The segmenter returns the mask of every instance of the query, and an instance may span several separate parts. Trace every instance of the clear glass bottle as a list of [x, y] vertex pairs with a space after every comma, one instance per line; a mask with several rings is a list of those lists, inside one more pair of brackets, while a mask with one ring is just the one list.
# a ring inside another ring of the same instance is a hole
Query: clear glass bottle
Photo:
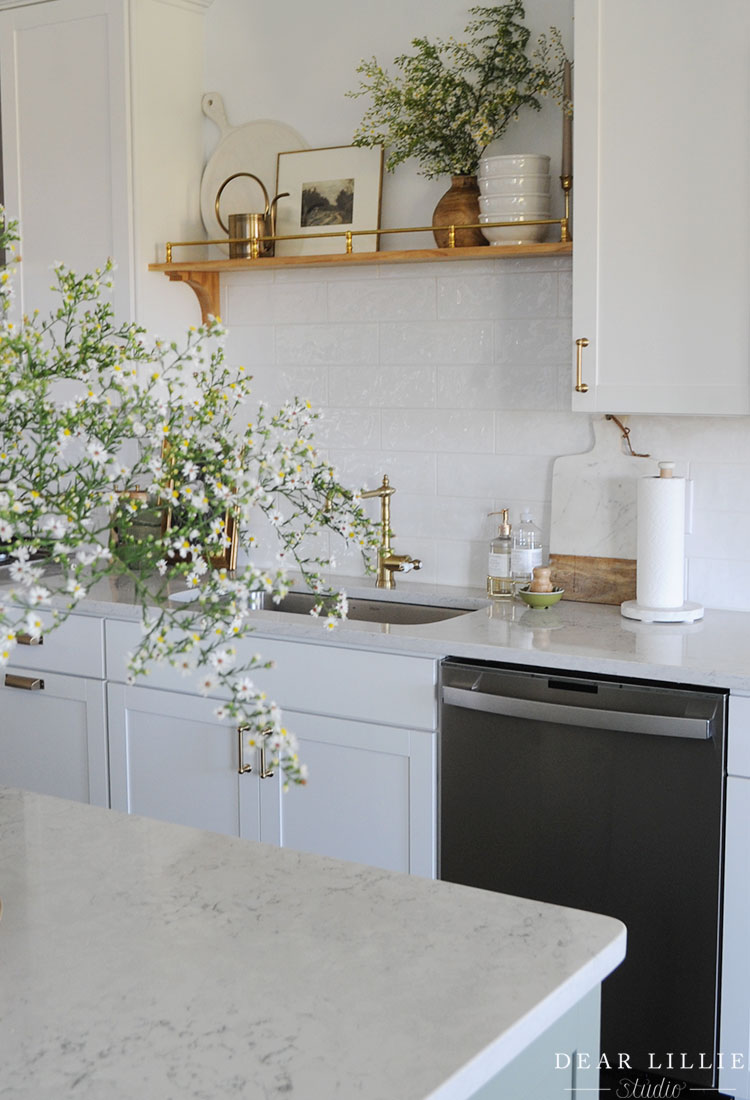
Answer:
[[514, 595], [521, 588], [532, 581], [534, 567], [542, 565], [542, 538], [540, 529], [533, 523], [529, 509], [524, 509], [521, 514], [521, 522], [514, 530], [512, 540], [511, 565], [512, 588]]
[[494, 512], [488, 515], [501, 515], [503, 521], [499, 524], [497, 536], [491, 540], [488, 559], [487, 580], [487, 596], [494, 600], [508, 600], [512, 598], [513, 592], [511, 569], [511, 553], [512, 547], [511, 526], [508, 520], [508, 509], [502, 509], [500, 513]]

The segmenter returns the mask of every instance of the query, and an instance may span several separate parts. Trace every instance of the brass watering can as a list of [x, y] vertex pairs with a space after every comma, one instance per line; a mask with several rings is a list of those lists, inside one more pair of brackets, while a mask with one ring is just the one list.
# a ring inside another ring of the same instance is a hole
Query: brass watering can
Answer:
[[[275, 235], [276, 219], [276, 205], [279, 199], [288, 196], [288, 192], [277, 194], [270, 202], [267, 190], [260, 179], [250, 172], [237, 172], [230, 176], [221, 184], [215, 199], [215, 211], [217, 220], [230, 239], [242, 239], [229, 245], [229, 258], [254, 258], [274, 255], [275, 242], [261, 239]], [[246, 177], [255, 181], [260, 187], [264, 196], [265, 208], [263, 213], [249, 213], [229, 214], [227, 227], [220, 216], [220, 199], [225, 188], [230, 182], [239, 177]]]

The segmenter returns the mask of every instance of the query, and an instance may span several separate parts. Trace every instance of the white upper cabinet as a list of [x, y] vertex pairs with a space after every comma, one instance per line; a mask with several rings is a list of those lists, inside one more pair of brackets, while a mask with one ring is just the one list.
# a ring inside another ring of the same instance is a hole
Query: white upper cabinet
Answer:
[[[198, 0], [57, 0], [53, 3], [22, 3], [0, 8], [0, 91], [5, 205], [10, 216], [21, 221], [20, 310], [48, 309], [52, 304], [50, 265], [59, 260], [80, 273], [102, 266], [110, 255], [117, 262], [115, 305], [121, 319], [135, 319], [165, 336], [180, 335], [194, 319], [194, 303], [186, 289], [183, 316], [174, 290], [160, 274], [147, 272], [148, 263], [163, 257], [163, 241], [201, 237], [199, 192], [202, 167], [203, 18]], [[174, 332], [163, 332], [164, 316], [177, 326]]]
[[573, 338], [589, 340], [581, 355], [582, 380], [589, 390], [572, 394], [576, 411], [706, 414], [750, 412], [750, 4], [747, 0], [658, 0], [627, 0], [575, 0], [574, 274]]

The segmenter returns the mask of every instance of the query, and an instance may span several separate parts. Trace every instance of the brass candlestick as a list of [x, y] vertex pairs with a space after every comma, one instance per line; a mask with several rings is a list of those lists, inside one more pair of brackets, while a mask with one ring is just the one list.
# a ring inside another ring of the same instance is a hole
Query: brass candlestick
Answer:
[[561, 242], [566, 243], [572, 241], [572, 235], [570, 231], [570, 194], [572, 189], [573, 175], [562, 175], [560, 178], [561, 186], [564, 193], [564, 216], [561, 222]]

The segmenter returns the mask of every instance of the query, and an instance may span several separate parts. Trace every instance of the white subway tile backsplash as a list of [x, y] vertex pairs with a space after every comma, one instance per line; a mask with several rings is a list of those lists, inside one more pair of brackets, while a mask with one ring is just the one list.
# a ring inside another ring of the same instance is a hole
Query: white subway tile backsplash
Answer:
[[430, 321], [436, 318], [436, 283], [434, 278], [403, 278], [397, 282], [375, 278], [353, 282], [339, 282], [328, 287], [328, 320], [337, 322], [358, 321]]
[[434, 495], [437, 487], [437, 456], [431, 453], [384, 451], [339, 450], [333, 447], [329, 452], [329, 458], [346, 486], [357, 489], [373, 489], [382, 483], [383, 475], [388, 475], [390, 483], [398, 493], [395, 497], [394, 510], [400, 508], [401, 493], [425, 495]]
[[434, 406], [436, 385], [434, 366], [425, 365], [398, 366], [381, 364], [376, 368], [368, 367], [356, 369], [348, 365], [332, 365], [329, 369], [329, 388], [331, 405], [343, 407], [385, 407], [428, 408]]
[[594, 439], [589, 417], [569, 412], [540, 412], [528, 410], [496, 412], [495, 448], [497, 453], [504, 455], [542, 455], [555, 456], [589, 451], [593, 447]]
[[495, 322], [495, 362], [503, 364], [559, 364], [568, 362], [571, 343], [572, 323], [568, 318], [520, 320], [504, 320]]
[[229, 327], [226, 345], [226, 355], [228, 360], [235, 364], [242, 364], [252, 369], [259, 364], [269, 364], [274, 361], [275, 351], [275, 327], [270, 325], [247, 326]]
[[747, 560], [750, 543], [750, 511], [715, 511], [702, 508], [695, 511], [692, 532], [686, 537], [686, 552], [689, 557], [725, 560]]
[[688, 557], [688, 573], [687, 596], [688, 600], [698, 602], [709, 608], [750, 611], [750, 590], [747, 585], [748, 559], [740, 560], [725, 560], [714, 558], [700, 558]]
[[449, 455], [443, 454], [438, 456], [438, 492], [442, 495], [455, 496], [461, 493], [475, 497], [489, 496], [494, 499], [532, 501], [550, 501], [552, 457], [540, 455]]
[[486, 584], [488, 557], [488, 545], [486, 541], [472, 541], [443, 539], [437, 543], [437, 568], [441, 583], [470, 588], [484, 588]]
[[[437, 406], [449, 408], [474, 408], [502, 410], [556, 410], [562, 406], [560, 397], [562, 368], [555, 364], [518, 365], [514, 364], [482, 364], [478, 365], [440, 365], [437, 369]], [[568, 373], [565, 368], [565, 379], [569, 390]]]
[[483, 322], [460, 322], [452, 323], [415, 321], [400, 323], [384, 323], [380, 325], [380, 362], [387, 364], [442, 363], [488, 363], [492, 361], [493, 338], [492, 323]]
[[383, 446], [396, 450], [413, 450], [435, 452], [478, 453], [492, 451], [494, 443], [494, 425], [492, 412], [481, 411], [417, 410], [383, 410], [382, 417]]
[[726, 512], [750, 512], [750, 464], [692, 461], [690, 465], [690, 475], [694, 483], [694, 508], [699, 512], [705, 509], [710, 509]]
[[328, 295], [325, 283], [304, 283], [282, 284], [267, 279], [248, 285], [230, 285], [227, 290], [226, 303], [226, 313], [232, 325], [281, 324], [315, 323], [326, 320]]
[[558, 292], [558, 276], [552, 273], [501, 275], [496, 273], [481, 276], [469, 275], [458, 276], [447, 275], [438, 279], [438, 315], [442, 320], [463, 321], [470, 319], [483, 320], [488, 317], [509, 318], [528, 318], [553, 317], [557, 316]]
[[[351, 488], [376, 487], [386, 472], [397, 490], [392, 502], [395, 549], [423, 558], [424, 568], [409, 580], [482, 587], [485, 580], [487, 545], [495, 524], [486, 514], [508, 506], [513, 525], [528, 505], [548, 547], [552, 464], [555, 456], [585, 452], [594, 443], [590, 415], [571, 412], [571, 266], [570, 257], [506, 258], [493, 256], [487, 260], [245, 271], [223, 280], [221, 313], [229, 329], [227, 357], [248, 367], [255, 379], [248, 415], [258, 398], [274, 406], [294, 396], [306, 398], [325, 415], [315, 428], [316, 442]], [[688, 597], [709, 606], [750, 608], [750, 595], [744, 596], [750, 549], [750, 417], [654, 417], [638, 415], [627, 418], [634, 449], [677, 464], [677, 474], [694, 478], [694, 523], [687, 539]], [[337, 542], [334, 552], [340, 573], [363, 574], [360, 553]], [[255, 558], [276, 553], [272, 543], [265, 539]], [[371, 501], [373, 519], [378, 519], [378, 501]]]
[[325, 447], [330, 451], [335, 448], [355, 448], [363, 450], [381, 450], [381, 415], [379, 410], [328, 408], [321, 420], [316, 422], [315, 437], [318, 445]]
[[285, 324], [276, 326], [276, 362], [284, 364], [318, 364], [322, 363], [355, 364], [375, 364], [378, 360], [378, 326], [374, 324], [321, 324]]
[[328, 373], [326, 369], [314, 366], [289, 366], [279, 367], [269, 362], [252, 368], [252, 390], [253, 404], [262, 399], [270, 406], [280, 406], [286, 401], [296, 398], [309, 401], [315, 409], [320, 409], [328, 405]]

